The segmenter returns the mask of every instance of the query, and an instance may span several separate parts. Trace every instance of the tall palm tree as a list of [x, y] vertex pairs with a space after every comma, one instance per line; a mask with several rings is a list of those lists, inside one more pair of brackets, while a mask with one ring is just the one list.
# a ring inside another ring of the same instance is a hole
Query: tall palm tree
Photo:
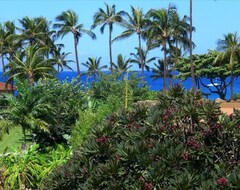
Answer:
[[[173, 19], [172, 23], [173, 25], [174, 31], [172, 35], [170, 50], [170, 54], [173, 54], [174, 56], [173, 68], [172, 73], [173, 78], [174, 78], [175, 66], [176, 66], [180, 55], [181, 55], [180, 50], [181, 48], [184, 52], [185, 51], [190, 49], [190, 43], [189, 36], [190, 30], [189, 17], [186, 16], [186, 15], [181, 19], [178, 13], [176, 12], [174, 12], [172, 19]], [[193, 47], [195, 47], [195, 44], [192, 42]], [[193, 26], [192, 28], [193, 32], [195, 29]], [[173, 52], [174, 51], [176, 52]]]
[[109, 28], [109, 38], [108, 42], [109, 46], [109, 50], [110, 66], [110, 70], [113, 71], [112, 51], [112, 38], [113, 24], [116, 23], [121, 23], [122, 21], [122, 15], [121, 17], [122, 12], [117, 12], [116, 14], [115, 5], [113, 5], [111, 6], [105, 3], [106, 9], [106, 11], [105, 11], [101, 8], [99, 8], [99, 11], [94, 14], [94, 22], [92, 26], [93, 29], [101, 24], [100, 31], [103, 35], [105, 27], [108, 26]]
[[155, 10], [153, 9], [148, 12], [147, 15], [151, 20], [152, 21], [149, 28], [148, 33], [148, 42], [147, 42], [150, 49], [162, 46], [163, 47], [164, 55], [164, 88], [162, 89], [166, 90], [167, 88], [167, 66], [168, 68], [167, 61], [167, 52], [168, 54], [167, 46], [171, 36], [173, 35], [174, 29], [172, 22], [172, 18], [175, 13], [176, 9], [174, 6], [169, 6], [169, 8], [167, 9], [161, 9]]
[[15, 34], [15, 26], [13, 22], [8, 21], [1, 25], [0, 28], [0, 50], [2, 65], [2, 70], [4, 74], [5, 72], [5, 58], [3, 58], [9, 54], [12, 54], [18, 46], [16, 46], [14, 38]]
[[117, 59], [116, 65], [114, 62], [113, 65], [113, 69], [117, 72], [122, 76], [125, 72], [127, 72], [128, 69], [132, 67], [132, 65], [129, 65], [131, 60], [130, 58], [128, 59], [125, 58], [125, 56], [124, 58], [122, 54], [118, 54]]
[[227, 59], [229, 62], [229, 68], [231, 72], [230, 87], [230, 94], [231, 100], [233, 97], [233, 89], [234, 73], [234, 66], [235, 64], [239, 64], [240, 58], [240, 39], [238, 36], [237, 32], [233, 33], [229, 33], [226, 35], [224, 35], [223, 39], [219, 39], [217, 42], [217, 50], [221, 52], [216, 58], [215, 61]]
[[1, 23], [0, 28], [0, 52], [1, 56], [2, 68], [3, 73], [5, 73], [5, 68], [4, 57], [5, 53], [6, 53], [4, 49], [5, 47], [6, 41], [8, 37], [7, 32], [6, 32], [4, 27]]
[[75, 12], [71, 10], [68, 10], [63, 12], [55, 18], [58, 23], [56, 23], [54, 24], [54, 28], [59, 29], [57, 32], [57, 36], [59, 37], [61, 36], [62, 38], [69, 33], [72, 33], [73, 35], [74, 42], [74, 46], [76, 62], [77, 69], [78, 75], [78, 81], [80, 84], [80, 69], [78, 57], [78, 52], [77, 47], [79, 40], [79, 39], [83, 34], [87, 34], [88, 35], [93, 39], [97, 38], [96, 37], [96, 35], [91, 31], [83, 28], [83, 24], [78, 24], [78, 16]]
[[[145, 33], [147, 25], [149, 22], [149, 21], [143, 13], [142, 9], [136, 8], [135, 8], [131, 6], [131, 10], [132, 14], [125, 13], [127, 19], [122, 21], [121, 26], [125, 27], [128, 30], [126, 30], [120, 35], [113, 40], [118, 40], [127, 38], [133, 35], [133, 34], [137, 34], [138, 40], [138, 48], [139, 52], [138, 52], [140, 59], [140, 65], [143, 65], [144, 59], [142, 54], [142, 50], [141, 39], [145, 37]], [[146, 79], [142, 78], [143, 81]], [[144, 78], [144, 75], [143, 76]]]
[[192, 88], [195, 93], [196, 87], [195, 73], [194, 68], [192, 54], [193, 47], [192, 42], [192, 33], [193, 29], [192, 20], [192, 0], [190, 0], [190, 42], [189, 40], [190, 44], [189, 42], [190, 50], [190, 59], [191, 71], [192, 87]]
[[50, 31], [49, 30], [50, 21], [49, 23], [46, 19], [46, 18], [41, 17], [33, 18], [27, 16], [19, 20], [21, 27], [17, 27], [17, 28], [21, 33], [17, 36], [19, 40], [23, 42], [23, 44], [30, 44], [37, 43], [42, 45], [46, 45], [47, 38]]
[[33, 85], [34, 82], [41, 78], [54, 78], [54, 73], [55, 75], [56, 71], [54, 67], [55, 60], [53, 58], [49, 59], [48, 59], [44, 56], [45, 52], [49, 50], [50, 49], [46, 47], [42, 47], [37, 44], [32, 44], [34, 45], [30, 45], [23, 51], [19, 51], [14, 54], [10, 62], [6, 67], [8, 69], [5, 74], [9, 76], [8, 81], [12, 80], [13, 78], [17, 78], [20, 80], [26, 80], [30, 83], [29, 84]]
[[81, 64], [87, 68], [87, 71], [84, 73], [87, 74], [89, 76], [93, 75], [95, 81], [98, 73], [99, 74], [100, 73], [102, 69], [107, 68], [107, 65], [100, 66], [101, 57], [99, 58], [97, 58], [91, 57], [87, 59], [89, 60], [85, 62], [87, 63], [83, 63]]
[[136, 55], [135, 53], [131, 53], [130, 55], [131, 55], [135, 58], [131, 59], [131, 63], [136, 63], [138, 64], [140, 69], [141, 69], [142, 77], [143, 80], [145, 77], [144, 70], [146, 69], [148, 72], [150, 69], [150, 68], [148, 64], [155, 60], [156, 58], [157, 57], [153, 57], [148, 59], [147, 56], [149, 52], [149, 51], [147, 48], [146, 50], [142, 48], [139, 51], [139, 48], [135, 48], [137, 51]]

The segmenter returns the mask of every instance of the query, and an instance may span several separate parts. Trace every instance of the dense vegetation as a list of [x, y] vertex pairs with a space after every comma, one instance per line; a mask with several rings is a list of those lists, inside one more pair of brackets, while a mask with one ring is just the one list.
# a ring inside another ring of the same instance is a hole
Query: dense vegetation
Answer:
[[145, 106], [136, 106], [132, 109], [122, 109], [117, 112], [111, 114], [100, 123], [92, 128], [89, 137], [80, 147], [76, 149], [70, 160], [56, 169], [46, 178], [43, 184], [43, 189], [142, 189], [146, 190], [159, 189], [239, 189], [240, 178], [239, 173], [239, 145], [240, 141], [239, 134], [240, 112], [236, 112], [236, 117], [222, 115], [219, 109], [219, 105], [213, 102], [201, 99], [201, 94], [190, 91], [185, 92], [181, 86], [176, 86], [166, 93], [159, 94], [157, 105], [148, 108]]
[[[181, 18], [175, 6], [159, 9], [152, 9], [143, 14], [142, 9], [131, 7], [131, 13], [124, 11], [116, 12], [116, 7], [105, 4], [106, 10], [100, 8], [94, 15], [92, 28], [88, 30], [78, 23], [78, 14], [71, 10], [67, 10], [57, 15], [54, 23], [42, 17], [31, 18], [27, 16], [19, 20], [20, 27], [9, 21], [0, 25], [0, 55], [5, 80], [18, 90], [13, 94], [2, 94], [0, 101], [0, 138], [11, 131], [11, 128], [22, 128], [24, 142], [21, 147], [8, 147], [0, 156], [0, 190], [33, 189], [135, 189], [239, 189], [240, 179], [239, 171], [240, 143], [239, 134], [240, 112], [236, 111], [234, 115], [227, 116], [220, 112], [219, 105], [214, 102], [202, 99], [201, 91], [194, 88], [187, 92], [179, 85], [174, 85], [175, 78], [185, 80], [191, 76], [197, 83], [209, 88], [201, 79], [205, 77], [209, 79], [216, 90], [210, 89], [211, 93], [216, 93], [225, 100], [227, 87], [230, 86], [232, 99], [234, 94], [233, 89], [234, 79], [239, 76], [239, 55], [240, 45], [237, 33], [229, 33], [217, 42], [217, 51], [210, 51], [206, 54], [183, 57], [183, 51], [191, 51], [195, 44], [191, 41], [192, 26], [187, 16]], [[78, 57], [78, 40], [85, 34], [96, 40], [93, 29], [99, 26], [101, 33], [107, 26], [109, 30], [109, 64], [101, 64], [101, 57], [90, 57], [82, 65], [86, 67], [87, 85], [81, 86], [81, 69]], [[56, 74], [69, 66], [68, 53], [63, 52], [64, 44], [57, 43], [58, 37], [63, 37], [70, 33], [73, 36], [76, 66], [78, 74], [76, 81], [59, 81]], [[115, 62], [112, 56], [112, 44], [117, 40], [122, 40], [135, 34], [139, 43], [135, 53], [129, 52], [130, 58], [119, 53]], [[152, 92], [146, 84], [144, 73], [152, 69], [154, 79], [163, 78], [163, 92]], [[157, 55], [149, 58], [148, 53], [155, 48], [159, 48], [163, 53], [163, 60]], [[112, 33], [114, 24], [122, 26], [124, 30], [120, 35], [113, 37]], [[141, 78], [129, 70], [132, 64], [137, 64], [141, 70]], [[111, 72], [108, 76], [100, 71], [109, 67]], [[220, 85], [215, 85], [214, 81], [218, 77]], [[154, 63], [155, 68], [151, 68], [150, 63]], [[143, 100], [155, 100], [151, 102]]]

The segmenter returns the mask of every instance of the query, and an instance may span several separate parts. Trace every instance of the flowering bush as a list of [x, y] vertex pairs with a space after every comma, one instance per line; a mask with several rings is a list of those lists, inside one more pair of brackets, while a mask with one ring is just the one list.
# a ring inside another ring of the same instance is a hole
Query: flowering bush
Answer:
[[210, 101], [202, 100], [199, 92], [196, 94], [190, 91], [185, 92], [181, 86], [175, 86], [167, 92], [159, 94], [159, 103], [151, 108], [141, 107], [136, 106], [133, 110], [122, 110], [117, 113], [111, 114], [102, 124], [93, 127], [88, 138], [70, 160], [65, 164], [58, 168], [45, 179], [43, 189], [141, 189], [145, 190], [158, 189], [195, 189], [199, 190], [212, 189], [239, 189], [240, 179], [239, 171], [240, 145], [239, 125], [240, 123], [240, 112], [236, 112], [235, 117], [229, 117], [221, 113], [219, 109], [219, 105]]

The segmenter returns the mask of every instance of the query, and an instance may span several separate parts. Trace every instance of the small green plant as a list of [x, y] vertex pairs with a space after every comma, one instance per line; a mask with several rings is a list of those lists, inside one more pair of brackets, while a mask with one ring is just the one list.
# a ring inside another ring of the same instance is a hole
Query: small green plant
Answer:
[[58, 146], [57, 149], [46, 149], [44, 153], [38, 151], [39, 145], [33, 145], [25, 152], [20, 149], [13, 148], [10, 154], [5, 152], [1, 155], [0, 164], [0, 168], [2, 168], [0, 175], [1, 179], [3, 179], [1, 188], [8, 190], [36, 189], [40, 186], [43, 180], [46, 176], [50, 172], [56, 167], [65, 162], [71, 154], [71, 150], [63, 148], [62, 146]]
[[240, 93], [236, 93], [234, 94], [232, 99], [235, 100], [240, 100]]

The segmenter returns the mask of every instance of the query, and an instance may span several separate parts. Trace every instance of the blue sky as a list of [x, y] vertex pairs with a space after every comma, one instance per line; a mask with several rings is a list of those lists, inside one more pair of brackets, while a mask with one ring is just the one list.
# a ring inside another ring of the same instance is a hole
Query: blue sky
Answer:
[[[70, 9], [74, 10], [79, 15], [79, 23], [83, 23], [86, 29], [90, 29], [93, 22], [93, 15], [100, 8], [106, 9], [105, 8], [104, 2], [111, 5], [115, 3], [117, 12], [118, 11], [122, 10], [130, 12], [130, 6], [142, 8], [145, 14], [150, 9], [168, 8], [169, 3], [175, 4], [181, 16], [189, 15], [189, 0], [104, 0], [106, 1], [100, 0], [0, 0], [1, 7], [0, 18], [0, 22], [4, 22], [8, 20], [13, 21], [18, 25], [18, 20], [25, 16], [34, 17], [42, 16], [54, 22], [55, 17], [63, 11]], [[215, 49], [217, 40], [223, 37], [223, 34], [226, 34], [230, 32], [235, 32], [237, 31], [240, 36], [240, 22], [238, 21], [240, 17], [240, 0], [193, 0], [193, 24], [196, 28], [196, 31], [193, 35], [193, 40], [197, 46], [192, 53], [196, 54], [207, 53], [208, 49]], [[109, 59], [108, 52], [108, 32], [107, 27], [104, 34], [99, 33], [99, 27], [92, 31], [97, 35], [97, 40], [91, 40], [88, 36], [83, 35], [79, 42], [79, 47], [78, 45], [80, 63], [85, 62], [88, 57], [102, 57], [101, 64], [108, 64]], [[116, 60], [116, 56], [121, 53], [128, 58], [131, 53], [135, 53], [135, 48], [137, 45], [137, 36], [133, 35], [131, 38], [113, 43], [113, 59]], [[65, 44], [65, 52], [73, 52], [73, 40], [71, 35], [70, 35], [58, 41]], [[119, 35], [123, 30], [123, 29], [115, 25], [114, 30], [113, 37]], [[155, 49], [149, 56], [163, 56], [159, 49]], [[74, 59], [73, 53], [69, 57], [70, 59]], [[74, 62], [71, 66], [74, 70], [75, 66]], [[139, 67], [135, 66], [134, 69]]]

